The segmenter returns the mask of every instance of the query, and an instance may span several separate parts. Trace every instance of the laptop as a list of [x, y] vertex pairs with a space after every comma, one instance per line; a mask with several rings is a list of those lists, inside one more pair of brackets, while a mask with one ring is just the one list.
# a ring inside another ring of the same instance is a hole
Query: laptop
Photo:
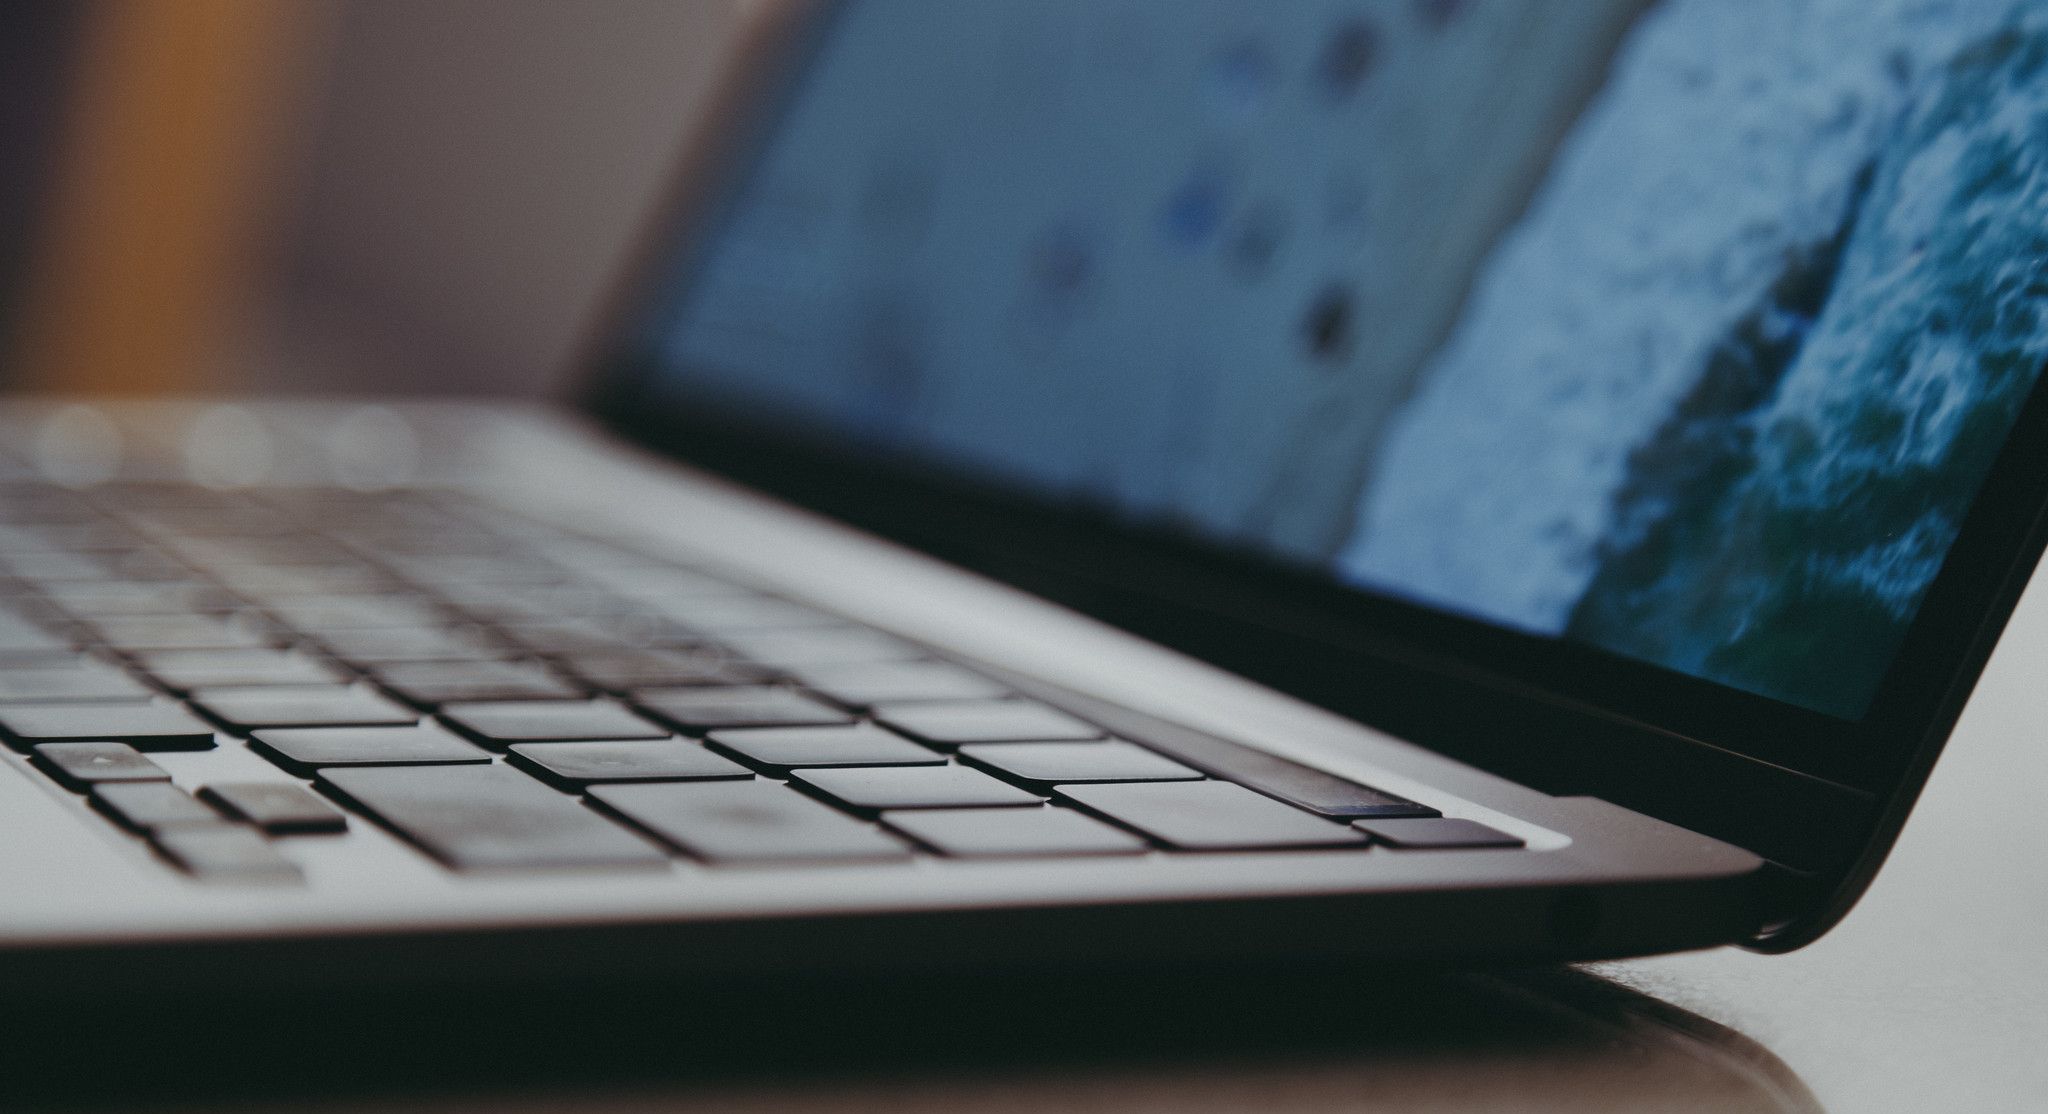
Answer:
[[0, 970], [15, 991], [192, 986], [1055, 969], [1128, 964], [1557, 961], [1729, 945], [1779, 952], [1812, 941], [1846, 913], [1885, 856], [2043, 547], [2048, 279], [2048, 34], [2037, 5], [1969, 0], [1204, 3], [849, 1], [764, 15], [732, 70], [718, 131], [691, 152], [606, 321], [575, 407], [278, 400], [10, 404], [0, 518]]

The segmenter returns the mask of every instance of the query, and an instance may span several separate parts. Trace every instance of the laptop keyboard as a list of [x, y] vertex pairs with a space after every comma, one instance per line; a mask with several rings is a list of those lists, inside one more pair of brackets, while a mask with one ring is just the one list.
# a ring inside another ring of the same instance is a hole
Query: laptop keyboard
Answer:
[[[0, 738], [174, 868], [208, 880], [276, 883], [301, 877], [287, 847], [368, 822], [383, 826], [449, 870], [662, 869], [678, 858], [718, 865], [1318, 849], [1514, 848], [1514, 836], [1225, 740], [1175, 730], [1156, 738], [1122, 738], [910, 641], [706, 569], [678, 564], [441, 493], [282, 489], [236, 492], [162, 483], [69, 489], [21, 483], [0, 488]], [[179, 785], [153, 753], [242, 746], [298, 780]]]

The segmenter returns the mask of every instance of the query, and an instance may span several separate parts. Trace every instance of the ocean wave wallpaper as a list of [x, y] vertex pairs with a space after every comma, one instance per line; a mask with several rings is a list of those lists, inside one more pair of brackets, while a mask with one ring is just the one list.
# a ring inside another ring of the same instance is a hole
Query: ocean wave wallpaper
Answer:
[[1588, 111], [1530, 212], [1487, 263], [1476, 296], [1385, 447], [1345, 566], [1360, 579], [1524, 629], [1565, 635], [1745, 689], [1843, 715], [1859, 713], [1891, 658], [2048, 351], [2048, 33], [2011, 5], [1783, 4], [1761, 27], [1744, 7], [1707, 0], [1653, 12], [1624, 46], [1613, 82]]
[[1580, 642], [1804, 707], [1854, 718], [1869, 705], [2048, 351], [2048, 0], [1065, 0], [978, 6], [944, 0], [855, 0], [846, 6], [719, 234], [656, 315], [647, 342], [681, 400], [736, 399], [752, 410], [1041, 499], [1318, 573], [1344, 585], [1546, 637]]

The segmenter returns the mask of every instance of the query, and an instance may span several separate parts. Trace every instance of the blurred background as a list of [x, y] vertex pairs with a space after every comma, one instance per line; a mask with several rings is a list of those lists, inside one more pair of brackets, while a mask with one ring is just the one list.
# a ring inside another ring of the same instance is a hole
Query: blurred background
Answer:
[[691, 128], [734, 34], [765, 0], [426, 0], [9, 0], [0, 6], [0, 389], [118, 394], [259, 389], [311, 393], [550, 394], [565, 388], [575, 345]]

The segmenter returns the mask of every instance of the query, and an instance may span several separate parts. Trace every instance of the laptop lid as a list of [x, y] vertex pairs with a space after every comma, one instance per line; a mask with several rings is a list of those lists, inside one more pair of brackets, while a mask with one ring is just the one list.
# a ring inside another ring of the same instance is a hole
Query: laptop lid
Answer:
[[1755, 850], [1813, 881], [1785, 914], [1795, 941], [1844, 909], [1882, 857], [2042, 548], [2048, 399], [2036, 384], [2048, 343], [2048, 11], [2011, 0], [1712, 0], [1215, 2], [850, 0], [795, 12], [737, 84], [733, 126], [692, 165], [606, 340], [592, 406], [626, 434], [1549, 792], [1594, 794]]

